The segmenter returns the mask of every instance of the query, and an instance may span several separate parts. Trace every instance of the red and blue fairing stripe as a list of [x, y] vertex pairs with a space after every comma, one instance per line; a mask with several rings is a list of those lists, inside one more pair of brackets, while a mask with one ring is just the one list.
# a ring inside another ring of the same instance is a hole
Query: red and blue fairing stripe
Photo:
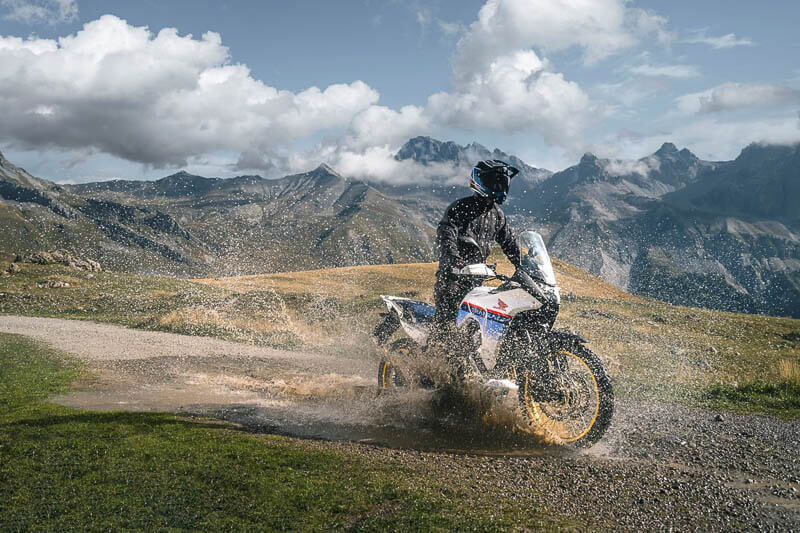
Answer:
[[484, 334], [492, 338], [497, 339], [501, 337], [511, 320], [511, 316], [498, 311], [484, 308], [468, 302], [462, 302], [458, 313], [457, 322], [459, 324], [469, 315], [475, 316], [480, 324], [484, 327]]

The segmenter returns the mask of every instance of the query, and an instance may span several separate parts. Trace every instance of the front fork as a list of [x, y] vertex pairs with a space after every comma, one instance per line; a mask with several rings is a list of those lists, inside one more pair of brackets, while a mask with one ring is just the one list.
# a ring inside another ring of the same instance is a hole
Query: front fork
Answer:
[[[546, 339], [543, 331], [541, 335], [532, 334], [529, 330], [524, 330], [525, 355], [520, 365], [522, 372], [528, 372], [529, 387], [533, 387], [533, 395], [536, 400], [545, 402], [560, 401], [564, 400], [564, 393], [558, 385], [558, 376], [566, 370], [567, 366], [566, 356], [554, 351]], [[520, 370], [516, 371], [519, 377]]]

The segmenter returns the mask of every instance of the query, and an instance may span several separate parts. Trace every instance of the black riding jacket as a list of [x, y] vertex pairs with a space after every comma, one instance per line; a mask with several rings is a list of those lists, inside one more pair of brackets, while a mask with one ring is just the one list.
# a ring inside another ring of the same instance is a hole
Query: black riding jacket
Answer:
[[[470, 263], [484, 262], [490, 253], [493, 242], [497, 242], [514, 266], [520, 266], [520, 252], [516, 239], [508, 225], [505, 214], [496, 203], [488, 203], [485, 198], [474, 195], [457, 200], [448, 206], [437, 229], [437, 243], [439, 250], [439, 275], [450, 275], [452, 267], [459, 261]], [[459, 236], [473, 237], [480, 247], [480, 256], [475, 255], [474, 247], [466, 247], [463, 243], [459, 243]]]

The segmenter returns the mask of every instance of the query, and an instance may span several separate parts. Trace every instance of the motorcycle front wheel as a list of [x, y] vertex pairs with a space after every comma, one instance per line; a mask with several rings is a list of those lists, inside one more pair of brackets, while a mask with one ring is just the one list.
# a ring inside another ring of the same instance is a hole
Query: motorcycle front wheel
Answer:
[[553, 380], [550, 384], [536, 383], [534, 373], [528, 369], [522, 368], [517, 370], [516, 380], [519, 387], [519, 401], [524, 414], [534, 423], [555, 433], [563, 442], [583, 446], [590, 446], [601, 438], [609, 426], [613, 415], [614, 399], [611, 380], [597, 355], [581, 344], [567, 349], [563, 349], [551, 356], [548, 363]]

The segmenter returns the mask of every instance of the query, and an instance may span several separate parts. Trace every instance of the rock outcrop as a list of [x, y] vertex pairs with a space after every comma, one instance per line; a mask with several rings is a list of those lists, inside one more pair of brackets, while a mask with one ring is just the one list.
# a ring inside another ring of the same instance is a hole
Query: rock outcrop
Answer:
[[97, 261], [76, 257], [66, 250], [57, 250], [53, 251], [44, 251], [36, 252], [16, 257], [15, 263], [24, 263], [44, 265], [61, 264], [73, 268], [90, 272], [98, 272], [102, 271], [101, 265]]

